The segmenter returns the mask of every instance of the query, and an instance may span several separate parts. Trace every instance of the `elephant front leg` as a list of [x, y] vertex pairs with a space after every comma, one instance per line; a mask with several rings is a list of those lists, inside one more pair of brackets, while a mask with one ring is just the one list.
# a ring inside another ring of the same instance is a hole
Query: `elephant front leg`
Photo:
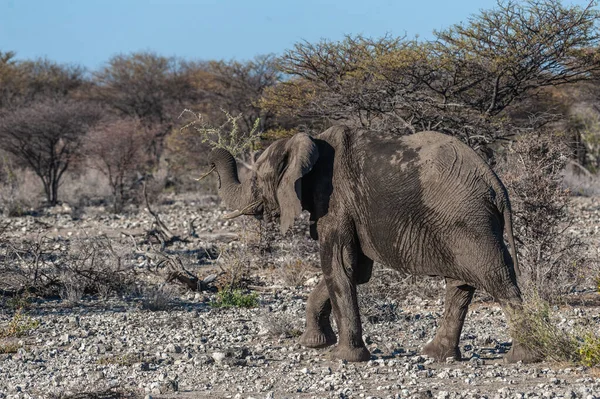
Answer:
[[475, 288], [463, 282], [450, 279], [446, 279], [446, 291], [445, 308], [442, 322], [436, 333], [434, 339], [423, 347], [423, 354], [431, 357], [439, 361], [444, 361], [446, 358], [451, 357], [457, 360], [461, 360], [461, 354], [459, 348], [459, 342], [462, 329], [469, 305], [475, 292]]
[[329, 243], [324, 241], [321, 247], [321, 261], [327, 287], [333, 310], [334, 316], [339, 333], [339, 342], [332, 352], [332, 357], [352, 362], [359, 361], [366, 361], [370, 359], [370, 354], [365, 345], [362, 338], [362, 327], [359, 312], [356, 284], [357, 248], [351, 243], [343, 245], [338, 242]]
[[300, 338], [300, 344], [306, 347], [315, 348], [321, 348], [333, 345], [338, 341], [332, 328], [330, 320], [330, 316], [332, 308], [325, 279], [322, 279], [311, 293], [308, 299], [306, 311], [306, 329]]

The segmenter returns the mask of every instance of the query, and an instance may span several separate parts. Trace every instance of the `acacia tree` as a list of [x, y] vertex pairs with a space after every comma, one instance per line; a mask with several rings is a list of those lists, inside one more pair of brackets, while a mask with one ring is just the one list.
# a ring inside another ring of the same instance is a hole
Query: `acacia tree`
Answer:
[[163, 140], [173, 127], [174, 121], [185, 106], [187, 99], [193, 98], [196, 92], [192, 86], [183, 64], [175, 58], [164, 57], [150, 52], [140, 52], [127, 55], [117, 55], [110, 59], [105, 67], [93, 75], [93, 81], [95, 85], [91, 93], [92, 98], [99, 100], [115, 110], [119, 116], [134, 118], [139, 120], [148, 133], [154, 132], [154, 137], [150, 138], [151, 149], [156, 163], [159, 159], [163, 148]]
[[193, 124], [194, 129], [181, 128], [173, 131], [168, 138], [167, 145], [171, 152], [170, 160], [173, 168], [190, 169], [205, 165], [206, 160], [196, 155], [209, 150], [204, 132], [219, 130], [221, 136], [223, 132], [234, 132], [242, 137], [253, 137], [257, 140], [259, 135], [280, 124], [282, 120], [276, 120], [272, 112], [260, 108], [259, 101], [265, 89], [275, 85], [281, 77], [281, 73], [276, 69], [275, 58], [271, 55], [260, 55], [251, 60], [242, 62], [234, 61], [214, 61], [186, 64], [187, 73], [197, 93], [196, 101], [192, 102], [186, 111], [180, 114], [181, 124], [190, 128]]
[[142, 172], [148, 158], [147, 153], [148, 140], [146, 131], [138, 119], [127, 118], [114, 120], [100, 125], [89, 132], [85, 146], [85, 153], [91, 166], [106, 176], [112, 189], [113, 199], [113, 209], [115, 213], [121, 212], [127, 196], [128, 187], [137, 174]]
[[[434, 129], [458, 136], [473, 146], [489, 142], [514, 130], [505, 116], [507, 109], [540, 88], [589, 79], [592, 72], [600, 70], [600, 58], [597, 50], [599, 13], [593, 0], [587, 7], [563, 6], [559, 0], [529, 1], [523, 2], [500, 1], [495, 9], [481, 12], [466, 23], [435, 33], [436, 41], [427, 42], [387, 36], [379, 39], [349, 37], [339, 42], [300, 43], [284, 54], [279, 63], [281, 70], [292, 78], [268, 90], [262, 101], [264, 108], [278, 112], [344, 122], [374, 129], [384, 129], [404, 133], [425, 129]], [[546, 122], [549, 118], [535, 118], [537, 126]]]
[[246, 132], [252, 131], [256, 120], [260, 120], [260, 130], [265, 131], [272, 127], [274, 115], [268, 110], [261, 108], [258, 102], [266, 88], [274, 86], [281, 78], [281, 74], [276, 67], [276, 58], [272, 55], [260, 55], [246, 62], [233, 61], [211, 61], [194, 65], [190, 64], [188, 66], [193, 83], [199, 94], [198, 99], [201, 103], [198, 110], [209, 119], [212, 124], [221, 123], [225, 121], [223, 110], [231, 114], [241, 114], [240, 127]]
[[78, 91], [89, 87], [89, 82], [85, 76], [85, 69], [77, 65], [61, 64], [45, 59], [18, 61], [14, 52], [0, 52], [0, 109], [26, 105], [47, 98], [64, 98]]
[[22, 75], [17, 67], [17, 62], [15, 58], [16, 53], [8, 51], [10, 52], [0, 52], [0, 109], [7, 107], [9, 104], [13, 103], [15, 99], [20, 93], [24, 80]]
[[58, 201], [58, 193], [61, 179], [66, 171], [80, 155], [82, 139], [86, 132], [102, 118], [102, 111], [89, 104], [64, 100], [47, 100], [9, 111], [0, 114], [0, 148], [12, 154], [25, 165], [31, 168], [42, 181], [47, 200], [50, 205], [56, 205]]

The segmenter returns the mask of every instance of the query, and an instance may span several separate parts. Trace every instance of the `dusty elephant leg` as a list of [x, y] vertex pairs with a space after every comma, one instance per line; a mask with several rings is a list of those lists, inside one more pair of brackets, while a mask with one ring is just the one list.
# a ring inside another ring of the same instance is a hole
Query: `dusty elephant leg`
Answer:
[[327, 347], [336, 343], [337, 339], [330, 322], [330, 316], [332, 308], [325, 279], [322, 279], [311, 293], [308, 299], [306, 310], [306, 329], [300, 338], [300, 344], [306, 347], [317, 348]]
[[[486, 289], [502, 307], [510, 328], [513, 341], [512, 347], [503, 360], [508, 363], [514, 363], [521, 361], [524, 363], [531, 363], [538, 362], [543, 360], [543, 356], [533, 348], [531, 348], [519, 341], [515, 335], [515, 331], [520, 331], [520, 334], [527, 334], [521, 329], [526, 328], [526, 315], [524, 311], [521, 293], [516, 281], [515, 273], [507, 273], [502, 273], [496, 274], [494, 278], [489, 279]], [[511, 265], [512, 261], [505, 252], [505, 262]]]
[[333, 358], [354, 362], [359, 361], [366, 361], [370, 359], [370, 353], [365, 346], [362, 337], [362, 329], [357, 298], [356, 279], [354, 275], [357, 264], [356, 247], [351, 244], [342, 245], [337, 242], [327, 243], [322, 242], [321, 251], [321, 263], [331, 302], [335, 320], [339, 333], [339, 344], [330, 352]]
[[443, 361], [447, 358], [452, 357], [459, 361], [461, 358], [459, 347], [459, 342], [462, 329], [469, 305], [475, 292], [475, 288], [463, 282], [447, 278], [446, 281], [446, 288], [445, 309], [442, 322], [437, 331], [433, 340], [426, 344], [423, 349], [423, 354], [431, 357], [439, 361]]

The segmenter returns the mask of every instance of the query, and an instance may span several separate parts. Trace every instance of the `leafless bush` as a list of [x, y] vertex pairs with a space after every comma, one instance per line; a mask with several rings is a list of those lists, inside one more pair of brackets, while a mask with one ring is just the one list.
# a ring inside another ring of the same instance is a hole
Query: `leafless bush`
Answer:
[[310, 277], [318, 270], [317, 265], [313, 265], [300, 254], [295, 254], [293, 255], [289, 255], [284, 258], [281, 265], [277, 267], [274, 272], [277, 279], [283, 282], [285, 286], [293, 287], [302, 286], [306, 281]]
[[58, 201], [58, 192], [62, 178], [67, 170], [77, 164], [77, 160], [81, 153], [83, 137], [90, 128], [102, 118], [102, 110], [84, 102], [68, 100], [46, 100], [4, 113], [0, 119], [0, 144], [4, 150], [12, 154], [25, 166], [33, 170], [42, 182], [47, 201], [51, 205], [56, 205]]
[[222, 272], [216, 285], [219, 290], [226, 287], [231, 289], [240, 288], [246, 288], [251, 280], [251, 269], [253, 254], [246, 249], [243, 245], [231, 245], [227, 246], [222, 246], [218, 249], [220, 254], [216, 263]]
[[519, 242], [517, 247], [520, 266], [523, 273], [520, 284], [528, 296], [537, 295], [546, 300], [556, 300], [560, 296], [568, 293], [579, 284], [588, 261], [583, 254], [584, 243], [568, 232], [573, 222], [573, 216], [570, 212], [570, 191], [562, 186], [562, 172], [568, 161], [570, 150], [559, 135], [551, 134], [531, 134], [520, 139], [513, 144], [507, 155], [507, 159], [501, 168], [502, 179], [508, 188], [513, 208], [515, 234]]
[[15, 167], [10, 160], [5, 158], [0, 161], [0, 166], [3, 170], [4, 179], [0, 183], [0, 213], [10, 217], [21, 216], [30, 209], [38, 207], [41, 199], [41, 189], [35, 175], [32, 171]]
[[139, 120], [131, 118], [114, 120], [100, 125], [89, 132], [86, 138], [85, 151], [89, 158], [90, 165], [105, 175], [111, 188], [113, 200], [113, 209], [115, 213], [121, 212], [127, 199], [131, 197], [130, 192], [132, 185], [143, 173], [149, 160], [148, 153], [148, 146], [155, 133], [145, 128]]
[[85, 294], [101, 294], [105, 296], [126, 291], [136, 282], [137, 278], [134, 268], [128, 261], [125, 249], [105, 238], [85, 239], [73, 242], [41, 236], [33, 240], [13, 240], [0, 237], [0, 292], [9, 295], [18, 295], [28, 292], [32, 292], [38, 295], [58, 295], [71, 301], [77, 301]]
[[171, 286], [163, 284], [158, 285], [144, 285], [138, 288], [138, 293], [142, 300], [140, 304], [143, 309], [153, 311], [161, 311], [170, 309], [173, 304], [173, 299], [175, 295], [175, 288]]
[[279, 314], [265, 313], [260, 316], [259, 321], [261, 328], [261, 332], [270, 336], [280, 338], [278, 337], [283, 337], [287, 338], [300, 336], [303, 329], [302, 320], [301, 318], [292, 316], [292, 315], [285, 313]]
[[578, 164], [572, 163], [567, 166], [563, 172], [563, 185], [574, 195], [587, 197], [596, 196], [600, 196], [600, 176], [591, 173]]
[[436, 300], [443, 297], [445, 285], [443, 279], [423, 276], [412, 276], [390, 269], [375, 265], [372, 277], [368, 283], [359, 286], [359, 304], [361, 312], [370, 323], [376, 323], [396, 320], [399, 316], [400, 307], [405, 303], [420, 303], [426, 300]]
[[64, 182], [61, 188], [63, 201], [69, 204], [77, 212], [82, 212], [81, 208], [86, 206], [104, 204], [109, 203], [111, 195], [111, 188], [107, 178], [100, 172], [91, 168], [86, 168], [78, 173], [67, 173], [64, 178]]

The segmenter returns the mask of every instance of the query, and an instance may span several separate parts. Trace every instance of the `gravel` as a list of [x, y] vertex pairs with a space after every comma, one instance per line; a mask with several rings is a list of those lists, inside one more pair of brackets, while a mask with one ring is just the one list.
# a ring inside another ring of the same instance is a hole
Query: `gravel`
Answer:
[[[165, 310], [150, 311], [144, 308], [141, 298], [134, 295], [108, 298], [85, 297], [75, 303], [63, 300], [35, 300], [25, 315], [40, 324], [23, 337], [0, 340], [0, 344], [13, 344], [17, 349], [12, 353], [0, 354], [0, 398], [84, 397], [109, 392], [143, 398], [304, 398], [600, 398], [600, 374], [597, 370], [570, 364], [545, 363], [505, 365], [502, 358], [511, 346], [503, 312], [496, 304], [479, 300], [471, 306], [461, 340], [464, 361], [435, 362], [419, 354], [423, 345], [432, 338], [443, 311], [442, 299], [428, 300], [410, 297], [395, 305], [393, 319], [379, 319], [374, 322], [364, 321], [364, 338], [372, 354], [371, 361], [356, 364], [329, 359], [329, 349], [309, 349], [299, 346], [297, 337], [303, 326], [306, 299], [320, 275], [313, 269], [302, 286], [290, 287], [266, 277], [268, 269], [260, 273], [259, 307], [249, 309], [214, 307], [215, 293], [191, 293], [180, 288], [173, 290]], [[54, 211], [40, 216], [8, 219], [8, 233], [16, 237], [42, 233], [67, 239], [95, 231], [110, 237], [120, 237], [120, 232], [136, 233], [150, 228], [147, 215], [110, 216], [89, 208], [81, 220], [73, 220], [67, 212]], [[238, 231], [242, 222], [219, 222], [220, 211], [210, 202], [179, 200], [159, 208], [163, 222], [176, 230], [185, 230], [187, 221], [197, 216], [197, 240], [180, 248], [189, 250], [199, 246], [231, 245], [231, 232]], [[600, 307], [589, 306], [559, 306], [553, 309], [561, 323], [573, 329], [590, 323], [597, 325], [600, 321]], [[599, 199], [578, 199], [577, 206], [585, 223], [576, 232], [597, 241], [600, 210]], [[191, 270], [205, 276], [213, 272], [201, 259], [191, 256], [186, 259]], [[0, 311], [0, 328], [7, 325], [15, 310], [5, 305]], [[298, 232], [294, 245], [310, 249], [312, 244]]]
[[[188, 294], [175, 298], [171, 310], [153, 312], [142, 310], [136, 301], [119, 299], [103, 300], [85, 299], [76, 306], [67, 307], [63, 301], [42, 301], [29, 311], [29, 317], [40, 322], [40, 326], [18, 342], [20, 348], [16, 353], [0, 355], [0, 397], [13, 398], [65, 396], [83, 392], [101, 392], [112, 388], [154, 397], [291, 398], [361, 398], [432, 397], [436, 398], [515, 397], [528, 398], [541, 397], [590, 398], [600, 397], [600, 380], [596, 370], [570, 365], [544, 363], [532, 365], [504, 365], [502, 358], [509, 345], [504, 319], [498, 307], [492, 304], [476, 304], [468, 317], [461, 343], [467, 361], [438, 363], [419, 355], [419, 348], [431, 338], [442, 312], [441, 305], [405, 307], [401, 312], [403, 317], [395, 322], [373, 324], [365, 323], [365, 339], [373, 355], [369, 362], [356, 364], [330, 360], [327, 349], [317, 350], [302, 348], [295, 337], [274, 336], [269, 331], [279, 318], [286, 317], [301, 326], [303, 322], [304, 304], [310, 288], [298, 287], [260, 294], [260, 306], [252, 309], [216, 308], [210, 305], [211, 294], [203, 302]], [[575, 316], [600, 319], [599, 309], [565, 309], [564, 318]]]

